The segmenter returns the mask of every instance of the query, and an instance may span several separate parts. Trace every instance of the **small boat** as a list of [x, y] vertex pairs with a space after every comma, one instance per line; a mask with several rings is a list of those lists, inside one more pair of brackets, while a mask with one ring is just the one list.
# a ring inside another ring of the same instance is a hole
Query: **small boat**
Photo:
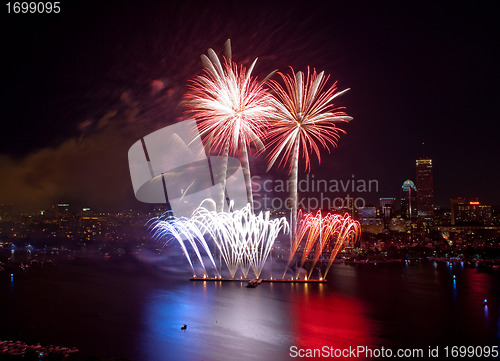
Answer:
[[181, 328], [181, 330], [186, 330], [187, 329], [187, 325], [185, 323]]
[[262, 284], [262, 279], [253, 279], [252, 280], [251, 279], [247, 285], [245, 286], [249, 288], [254, 288], [258, 286], [261, 282]]

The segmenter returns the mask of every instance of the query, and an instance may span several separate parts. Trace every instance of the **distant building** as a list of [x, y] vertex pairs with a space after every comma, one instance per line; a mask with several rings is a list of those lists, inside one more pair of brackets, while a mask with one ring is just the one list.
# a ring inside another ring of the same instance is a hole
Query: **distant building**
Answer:
[[361, 227], [362, 231], [364, 232], [376, 234], [383, 233], [384, 229], [383, 221], [381, 218], [371, 217], [368, 217], [364, 218], [360, 218], [359, 220]]
[[392, 218], [389, 226], [389, 230], [399, 232], [406, 232], [408, 231], [410, 222], [406, 220], [399, 216], [398, 217]]
[[425, 229], [429, 229], [432, 223], [434, 212], [434, 201], [433, 178], [433, 173], [432, 160], [427, 158], [416, 160], [416, 186], [418, 190], [417, 197], [417, 211], [419, 224]]
[[108, 221], [106, 216], [99, 216], [92, 211], [91, 208], [85, 207], [87, 208], [82, 208], [80, 220], [80, 227], [81, 241], [87, 243], [91, 243], [98, 240], [103, 240], [106, 232], [107, 228]]
[[414, 182], [408, 179], [403, 184], [401, 190], [401, 217], [404, 219], [411, 219], [417, 217], [417, 189]]
[[466, 202], [464, 198], [460, 197], [458, 198], [451, 198], [450, 201], [451, 222], [451, 225], [456, 225], [456, 214], [459, 210], [458, 211], [459, 206], [461, 206], [465, 205]]
[[366, 206], [366, 207], [358, 209], [357, 212], [358, 218], [376, 218], [377, 216], [377, 211], [376, 207], [372, 206]]
[[463, 198], [450, 199], [451, 217], [451, 225], [491, 225], [493, 222], [493, 218], [492, 207], [489, 205], [480, 204], [478, 200], [468, 202]]
[[394, 207], [396, 199], [391, 197], [389, 198], [381, 198], [379, 199], [380, 203], [381, 215], [383, 219], [385, 229], [389, 227], [390, 221], [393, 216], [394, 212]]
[[373, 206], [367, 206], [357, 210], [357, 218], [362, 226], [362, 231], [375, 234], [383, 233], [384, 227], [382, 219], [377, 217], [377, 208]]
[[58, 203], [56, 209], [56, 215], [59, 217], [64, 217], [68, 215], [69, 215], [69, 210], [70, 204], [61, 202], [62, 203]]

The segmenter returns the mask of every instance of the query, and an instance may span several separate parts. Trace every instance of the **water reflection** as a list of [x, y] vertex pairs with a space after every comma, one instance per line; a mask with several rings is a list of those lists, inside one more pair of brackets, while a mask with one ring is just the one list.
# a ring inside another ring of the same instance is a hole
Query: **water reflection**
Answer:
[[[445, 263], [427, 264], [360, 266], [334, 265], [327, 284], [298, 284], [264, 283], [253, 289], [245, 288], [243, 282], [192, 282], [164, 277], [155, 278], [151, 273], [139, 272], [128, 263], [114, 265], [88, 266], [72, 265], [14, 273], [14, 280], [10, 280], [10, 270], [0, 281], [4, 296], [0, 298], [0, 307], [5, 310], [0, 331], [7, 340], [21, 338], [27, 341], [77, 346], [84, 356], [91, 354], [109, 355], [109, 359], [122, 356], [135, 361], [178, 360], [268, 360], [275, 361], [290, 360], [290, 345], [311, 348], [326, 346], [341, 348], [350, 346], [421, 347], [426, 349], [430, 345], [498, 345], [500, 338], [499, 299], [500, 291], [499, 273], [480, 273], [477, 269], [453, 267], [453, 272]], [[180, 330], [185, 322], [187, 330]], [[484, 299], [489, 301], [484, 308]]]
[[[169, 355], [169, 359], [190, 360], [210, 359], [219, 360], [234, 360], [236, 356], [240, 359], [249, 360], [260, 360], [272, 358], [277, 360], [284, 359], [290, 343], [289, 325], [287, 305], [279, 295], [270, 291], [270, 284], [262, 285], [255, 289], [247, 289], [239, 282], [226, 282], [221, 286], [217, 283], [205, 282], [192, 282], [187, 285], [182, 285], [174, 289], [158, 289], [152, 294], [146, 307], [146, 313], [144, 318], [141, 348], [138, 352], [143, 354], [137, 359], [146, 360], [158, 360], [159, 355]], [[179, 329], [185, 322], [188, 326], [185, 332]], [[278, 285], [272, 285], [276, 289]]]
[[[476, 344], [496, 342], [498, 311], [490, 306], [496, 304], [495, 291], [498, 287], [491, 283], [496, 278], [460, 267], [460, 265], [433, 265], [363, 267], [337, 266], [327, 284], [296, 284], [264, 283], [254, 289], [246, 289], [243, 282], [192, 282], [162, 289], [156, 289], [151, 293], [145, 308], [140, 356], [141, 360], [157, 360], [159, 355], [168, 353], [172, 359], [195, 360], [203, 359], [226, 360], [242, 359], [249, 360], [290, 360], [290, 345], [305, 348], [321, 348], [325, 346], [341, 349], [362, 345], [372, 347], [409, 345], [422, 346], [454, 342]], [[493, 300], [486, 308], [481, 304], [486, 296]], [[179, 329], [185, 322], [188, 326], [186, 333]]]
[[14, 295], [14, 275], [12, 274], [10, 274], [10, 297], [12, 298]]
[[499, 315], [497, 321], [497, 332], [496, 337], [498, 342], [500, 343], [500, 312], [498, 312]]
[[[326, 284], [291, 284], [265, 283], [254, 289], [247, 289], [241, 282], [192, 282], [169, 289], [157, 289], [150, 296], [144, 317], [142, 337], [137, 358], [143, 360], [157, 360], [162, 355], [169, 355], [169, 359], [196, 360], [203, 359], [226, 360], [242, 359], [247, 360], [286, 360], [290, 358], [289, 354], [290, 346], [295, 345], [302, 347], [320, 347], [324, 346], [345, 347], [361, 345], [371, 345], [373, 340], [371, 322], [366, 316], [366, 306], [358, 299], [329, 291]], [[185, 323], [187, 328], [184, 332], [180, 328]]]
[[326, 294], [322, 292], [311, 292], [295, 293], [292, 302], [292, 314], [295, 345], [302, 348], [320, 349], [325, 346], [341, 349], [363, 345], [369, 346], [374, 344], [373, 327], [371, 320], [367, 316], [366, 306], [358, 299], [333, 292]]

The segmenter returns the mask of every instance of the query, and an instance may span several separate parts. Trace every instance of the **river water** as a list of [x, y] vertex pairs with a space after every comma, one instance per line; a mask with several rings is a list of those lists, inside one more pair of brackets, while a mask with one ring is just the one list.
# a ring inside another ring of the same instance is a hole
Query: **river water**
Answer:
[[[247, 289], [241, 282], [190, 282], [187, 275], [169, 274], [130, 258], [117, 260], [97, 261], [77, 261], [16, 273], [12, 279], [7, 272], [0, 272], [1, 311], [0, 339], [19, 340], [30, 343], [53, 344], [78, 348], [81, 360], [90, 354], [104, 358], [126, 358], [139, 361], [174, 360], [273, 360], [291, 360], [291, 349], [319, 349], [325, 346], [340, 349], [362, 346], [369, 348], [422, 349], [427, 353], [429, 347], [439, 346], [441, 356], [445, 346], [462, 345], [500, 345], [500, 320], [499, 315], [500, 273], [485, 273], [459, 264], [433, 263], [358, 265], [335, 264], [330, 271], [327, 284], [295, 284], [263, 283], [255, 289]], [[483, 299], [488, 299], [488, 306], [484, 306]], [[179, 328], [187, 323], [185, 332]], [[356, 359], [366, 359], [365, 354]]]

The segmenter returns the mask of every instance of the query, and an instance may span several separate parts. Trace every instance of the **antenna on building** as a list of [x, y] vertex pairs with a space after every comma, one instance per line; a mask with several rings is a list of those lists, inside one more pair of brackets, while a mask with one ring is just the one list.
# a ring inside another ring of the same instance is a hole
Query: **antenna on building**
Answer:
[[426, 158], [425, 149], [425, 143], [423, 142], [421, 142], [422, 150], [421, 148], [421, 152], [422, 158], [420, 159], [424, 159]]

